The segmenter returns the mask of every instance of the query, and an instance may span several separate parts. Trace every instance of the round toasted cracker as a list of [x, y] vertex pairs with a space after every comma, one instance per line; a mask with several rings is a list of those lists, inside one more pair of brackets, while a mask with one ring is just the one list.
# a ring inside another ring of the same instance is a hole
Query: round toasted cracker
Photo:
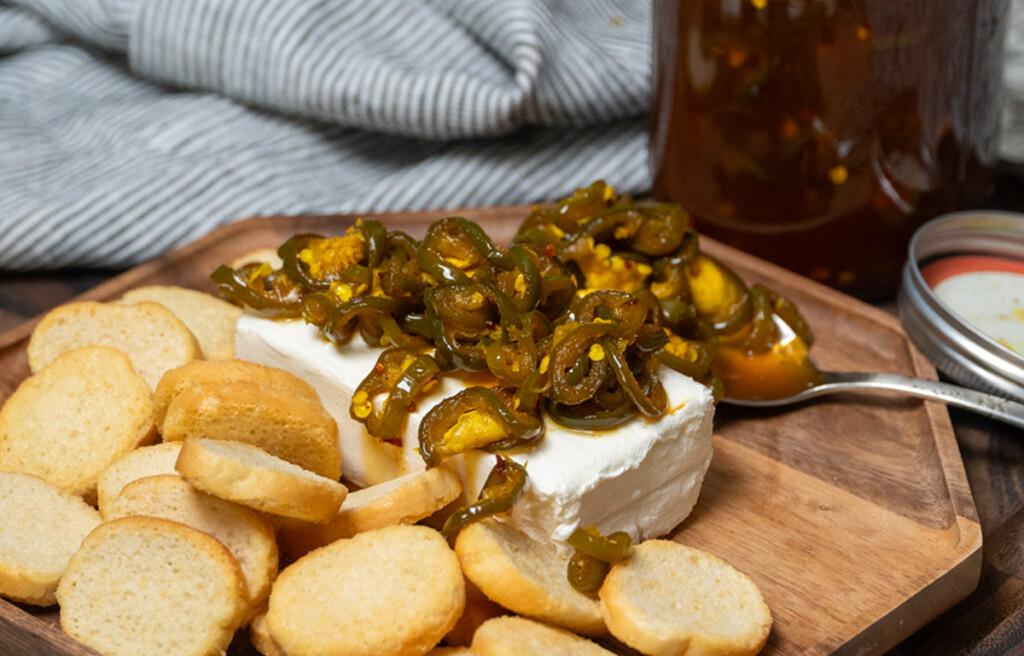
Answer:
[[599, 592], [603, 615], [611, 634], [633, 648], [648, 654], [696, 654], [712, 656], [742, 656], [756, 654], [762, 649], [770, 632], [772, 617], [760, 591], [750, 578], [711, 554], [669, 540], [648, 540], [636, 546], [631, 558], [612, 567]]
[[0, 596], [19, 602], [42, 606], [55, 604], [57, 584], [73, 554], [77, 551], [82, 541], [101, 521], [98, 512], [79, 497], [54, 486], [35, 476], [12, 472], [0, 472], [0, 553]]
[[455, 548], [466, 576], [488, 597], [497, 603], [517, 613], [586, 635], [598, 636], [606, 633], [598, 601], [575, 590], [568, 581], [566, 575], [568, 559], [559, 554], [553, 545], [537, 541], [508, 524], [492, 519], [485, 519], [462, 528], [456, 541]]
[[291, 393], [320, 404], [320, 397], [312, 386], [288, 371], [236, 358], [222, 360], [194, 360], [164, 374], [154, 391], [154, 405], [155, 421], [159, 430], [163, 433], [163, 423], [168, 407], [177, 396], [186, 390], [207, 385], [238, 381], [242, 381]]
[[194, 290], [176, 286], [151, 285], [132, 289], [125, 293], [119, 301], [126, 303], [137, 303], [143, 301], [149, 301], [165, 306], [181, 319], [198, 341], [203, 357], [210, 359], [234, 358], [234, 344], [235, 324], [242, 313], [242, 308], [209, 294]]
[[334, 481], [340, 480], [341, 456], [336, 422], [324, 409], [322, 404], [286, 391], [243, 381], [229, 381], [184, 389], [170, 402], [163, 423], [163, 436], [165, 441], [176, 441], [192, 437], [242, 442], [256, 446], [275, 456]]
[[149, 386], [150, 390], [154, 389], [165, 372], [202, 356], [199, 344], [189, 329], [171, 310], [160, 304], [149, 302], [127, 304], [86, 301], [70, 303], [58, 307], [46, 314], [33, 330], [27, 349], [30, 368], [35, 374], [63, 352], [88, 345], [101, 345], [113, 347], [127, 353], [135, 369]]
[[175, 654], [181, 656], [205, 656], [224, 652], [245, 612], [244, 583], [238, 564], [226, 548], [212, 536], [174, 521], [147, 517], [128, 517], [105, 522], [88, 535], [70, 562], [57, 588], [61, 627], [72, 638], [106, 656], [137, 656], [141, 654]]
[[334, 517], [348, 493], [345, 486], [272, 455], [255, 446], [239, 442], [187, 437], [184, 441], [175, 467], [180, 476], [204, 492], [265, 512], [313, 522], [322, 522]]
[[22, 382], [0, 409], [0, 470], [21, 472], [38, 476], [56, 486], [82, 496], [91, 504], [95, 499], [97, 481], [101, 473], [118, 458], [152, 439], [154, 435], [151, 394], [148, 386], [135, 371], [127, 355], [121, 351], [107, 346], [90, 346], [61, 353], [53, 362]]
[[270, 636], [287, 654], [344, 654], [348, 656], [420, 656], [434, 647], [455, 623], [464, 606], [464, 583], [457, 558], [438, 532], [427, 527], [402, 525], [361, 533], [350, 539], [340, 540], [306, 555], [281, 573], [271, 593], [266, 621]]
[[248, 603], [253, 610], [266, 600], [278, 571], [279, 554], [273, 529], [260, 514], [250, 509], [199, 491], [175, 474], [161, 474], [142, 478], [128, 483], [110, 505], [106, 519], [133, 516], [157, 517], [179, 522], [213, 536], [228, 548], [240, 565], [245, 580]]

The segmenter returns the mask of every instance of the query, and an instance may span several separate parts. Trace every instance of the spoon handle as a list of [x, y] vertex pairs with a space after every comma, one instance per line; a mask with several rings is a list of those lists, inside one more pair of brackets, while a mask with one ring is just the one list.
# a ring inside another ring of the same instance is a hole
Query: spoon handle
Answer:
[[993, 395], [950, 384], [885, 373], [822, 372], [822, 384], [808, 391], [814, 392], [813, 396], [843, 389], [883, 389], [902, 392], [908, 395], [925, 399], [935, 400], [966, 409], [1020, 428], [1024, 428], [1024, 404]]

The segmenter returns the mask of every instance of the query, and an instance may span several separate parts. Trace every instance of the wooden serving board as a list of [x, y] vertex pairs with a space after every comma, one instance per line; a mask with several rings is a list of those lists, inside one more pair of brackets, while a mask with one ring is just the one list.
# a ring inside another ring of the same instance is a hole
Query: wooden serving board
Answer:
[[[713, 461], [694, 512], [671, 537], [716, 554], [751, 576], [763, 591], [775, 620], [764, 654], [882, 653], [967, 595], [978, 583], [981, 561], [981, 532], [946, 407], [928, 402], [867, 394], [826, 399], [786, 411], [753, 411], [721, 406], [716, 411]], [[935, 379], [935, 370], [912, 346], [898, 321], [890, 314], [705, 238], [703, 249], [730, 264], [748, 283], [763, 282], [797, 302], [818, 338], [811, 352], [821, 367], [836, 370], [887, 371]], [[207, 276], [218, 265], [256, 248], [275, 247], [296, 232], [341, 233], [355, 216], [300, 216], [251, 219], [222, 228], [173, 253], [133, 269], [87, 292], [82, 299], [113, 299], [132, 287], [147, 284], [175, 284], [214, 292]], [[41, 610], [0, 601], [0, 654], [77, 655], [93, 653], [60, 633], [56, 609]], [[0, 336], [0, 402], [29, 374], [25, 352], [33, 321]], [[507, 241], [528, 211], [524, 208], [488, 208], [459, 212], [481, 223], [497, 241]], [[389, 227], [421, 236], [428, 223], [453, 211], [378, 215]], [[243, 631], [230, 653], [253, 654]]]

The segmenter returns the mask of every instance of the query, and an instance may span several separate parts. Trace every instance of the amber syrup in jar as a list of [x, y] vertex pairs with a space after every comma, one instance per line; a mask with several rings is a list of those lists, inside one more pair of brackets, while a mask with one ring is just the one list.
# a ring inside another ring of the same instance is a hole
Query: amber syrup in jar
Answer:
[[650, 133], [654, 196], [680, 203], [690, 212], [700, 232], [842, 290], [868, 298], [894, 292], [910, 239], [917, 226], [940, 213], [983, 205], [990, 195], [1000, 112], [1002, 54], [1009, 0], [655, 0], [654, 98]]

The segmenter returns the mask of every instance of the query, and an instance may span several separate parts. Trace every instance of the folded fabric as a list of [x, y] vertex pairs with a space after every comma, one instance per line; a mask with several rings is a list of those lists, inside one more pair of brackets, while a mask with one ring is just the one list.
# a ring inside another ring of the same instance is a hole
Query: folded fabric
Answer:
[[[556, 199], [599, 177], [628, 193], [643, 193], [650, 185], [646, 135], [651, 55], [651, 0], [0, 0], [0, 270], [129, 266], [181, 245], [225, 223], [256, 214], [384, 211], [527, 203]], [[1002, 155], [1024, 163], [1024, 0], [1015, 0], [1006, 58], [1007, 99]]]
[[626, 0], [441, 0], [434, 2], [399, 0], [18, 0], [17, 6], [0, 2], [0, 64], [0, 268], [19, 270], [73, 266], [127, 266], [154, 256], [224, 223], [257, 213], [360, 212], [534, 202], [553, 199], [598, 177], [626, 192], [643, 192], [649, 184], [645, 118], [650, 82], [650, 4]]

